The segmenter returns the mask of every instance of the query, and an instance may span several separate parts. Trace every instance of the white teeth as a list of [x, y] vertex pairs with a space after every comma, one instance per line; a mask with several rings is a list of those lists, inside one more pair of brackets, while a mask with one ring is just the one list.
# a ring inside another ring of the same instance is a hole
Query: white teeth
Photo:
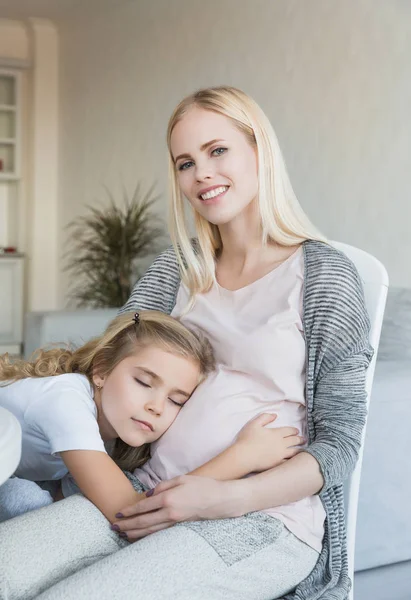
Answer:
[[228, 186], [223, 186], [214, 189], [208, 192], [201, 195], [200, 196], [202, 200], [207, 200], [215, 197], [224, 192], [228, 189]]

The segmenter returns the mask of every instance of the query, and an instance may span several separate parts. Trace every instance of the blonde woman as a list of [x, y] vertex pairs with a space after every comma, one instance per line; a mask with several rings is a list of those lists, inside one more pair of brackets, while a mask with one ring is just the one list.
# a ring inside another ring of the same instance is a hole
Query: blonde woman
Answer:
[[[179, 317], [185, 325], [200, 327], [210, 339], [217, 361], [216, 369], [193, 394], [187, 406], [166, 434], [152, 446], [150, 461], [135, 471], [140, 481], [152, 488], [144, 499], [121, 510], [113, 527], [130, 540], [140, 540], [117, 553], [108, 540], [90, 542], [90, 510], [81, 503], [81, 545], [69, 551], [82, 564], [70, 570], [48, 555], [49, 567], [30, 561], [31, 584], [42, 600], [137, 598], [195, 600], [270, 600], [274, 598], [346, 600], [350, 584], [347, 574], [342, 483], [355, 465], [365, 418], [365, 375], [372, 353], [369, 343], [369, 326], [360, 279], [353, 265], [344, 255], [332, 248], [310, 223], [295, 198], [272, 127], [257, 103], [235, 88], [219, 87], [200, 91], [184, 99], [173, 112], [168, 130], [171, 195], [171, 230], [174, 248], [162, 254], [137, 284], [125, 308], [154, 308]], [[277, 413], [276, 426], [294, 426], [309, 439], [303, 451], [277, 467], [237, 481], [221, 481], [185, 474], [227, 447], [249, 418], [263, 412]], [[40, 522], [42, 528], [69, 521], [75, 511], [69, 500], [43, 512]], [[189, 240], [185, 216], [186, 205], [194, 212], [198, 240]], [[25, 530], [38, 527], [31, 519], [7, 531], [21, 541]], [[107, 557], [87, 567], [86, 551], [104, 548]], [[12, 578], [13, 565], [6, 566], [7, 582], [17, 599], [25, 593]], [[101, 527], [95, 519], [94, 537], [100, 536]]]

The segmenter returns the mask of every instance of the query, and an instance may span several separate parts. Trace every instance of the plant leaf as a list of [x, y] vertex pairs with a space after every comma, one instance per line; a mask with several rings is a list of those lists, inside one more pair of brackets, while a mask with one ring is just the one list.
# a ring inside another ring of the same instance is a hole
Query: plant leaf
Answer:
[[128, 299], [134, 283], [141, 275], [138, 262], [142, 259], [159, 251], [165, 240], [163, 225], [153, 210], [159, 198], [154, 193], [154, 185], [147, 192], [143, 193], [140, 184], [137, 184], [131, 197], [123, 189], [123, 207], [118, 206], [109, 189], [105, 188], [109, 201], [108, 206], [104, 208], [87, 206], [88, 214], [77, 218], [67, 225], [69, 236], [63, 257], [65, 261], [64, 270], [71, 274], [72, 280], [69, 291], [69, 298], [76, 306], [97, 308], [122, 306]]

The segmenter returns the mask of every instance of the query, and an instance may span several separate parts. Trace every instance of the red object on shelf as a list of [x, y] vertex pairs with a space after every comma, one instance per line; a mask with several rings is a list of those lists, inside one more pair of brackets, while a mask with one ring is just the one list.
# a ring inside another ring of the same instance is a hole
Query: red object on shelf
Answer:
[[3, 250], [4, 253], [13, 253], [17, 252], [17, 248], [15, 247], [11, 247], [11, 246], [9, 247], [4, 247]]

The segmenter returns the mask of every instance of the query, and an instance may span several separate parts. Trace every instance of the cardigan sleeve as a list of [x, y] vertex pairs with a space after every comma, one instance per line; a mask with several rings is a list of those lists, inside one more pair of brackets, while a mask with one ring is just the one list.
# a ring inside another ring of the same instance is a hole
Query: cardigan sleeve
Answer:
[[311, 357], [311, 382], [308, 381], [307, 390], [311, 386], [312, 403], [308, 403], [308, 426], [310, 443], [306, 450], [317, 459], [324, 479], [323, 491], [342, 482], [353, 470], [357, 461], [367, 414], [366, 404], [367, 394], [365, 387], [367, 370], [374, 353], [369, 343], [370, 323], [365, 304], [362, 282], [353, 264], [347, 259], [342, 259], [338, 273], [334, 264], [333, 278], [329, 273], [324, 273], [327, 284], [320, 282], [318, 297], [313, 294], [312, 315], [310, 320], [309, 333], [310, 344], [308, 350]]
[[305, 449], [317, 459], [324, 479], [324, 490], [341, 483], [354, 469], [359, 453], [363, 430], [366, 420], [366, 398], [365, 383], [366, 373], [372, 353], [368, 346], [357, 349], [340, 361], [321, 378], [316, 387], [312, 417], [312, 421], [314, 429], [314, 441]]
[[170, 247], [159, 255], [154, 261], [147, 271], [136, 283], [126, 304], [119, 310], [119, 314], [129, 311], [140, 309], [141, 310], [157, 310], [165, 313], [170, 314], [174, 306], [177, 293], [180, 281], [179, 269], [174, 250]]

